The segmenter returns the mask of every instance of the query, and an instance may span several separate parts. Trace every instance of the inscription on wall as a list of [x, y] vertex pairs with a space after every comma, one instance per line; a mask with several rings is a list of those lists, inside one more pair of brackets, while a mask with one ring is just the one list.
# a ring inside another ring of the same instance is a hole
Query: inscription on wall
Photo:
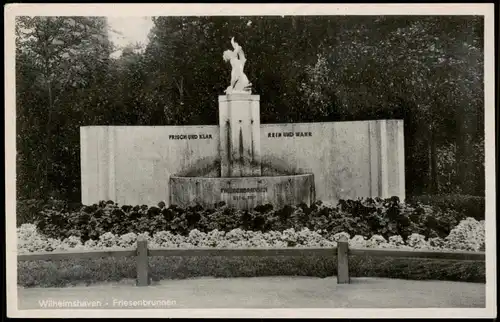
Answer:
[[267, 188], [265, 187], [257, 187], [253, 188], [221, 188], [221, 193], [240, 193], [259, 192], [267, 192]]
[[[267, 188], [265, 187], [255, 187], [253, 188], [221, 188], [221, 193], [236, 194], [242, 194], [263, 192], [267, 192]], [[232, 196], [232, 200], [253, 200], [257, 198], [258, 197], [254, 194], [252, 195], [234, 195]]]
[[212, 134], [181, 134], [177, 135], [169, 135], [169, 139], [172, 140], [182, 140], [189, 139], [187, 140], [198, 139], [212, 139]]
[[268, 137], [274, 138], [285, 137], [312, 137], [312, 132], [269, 132], [267, 136]]

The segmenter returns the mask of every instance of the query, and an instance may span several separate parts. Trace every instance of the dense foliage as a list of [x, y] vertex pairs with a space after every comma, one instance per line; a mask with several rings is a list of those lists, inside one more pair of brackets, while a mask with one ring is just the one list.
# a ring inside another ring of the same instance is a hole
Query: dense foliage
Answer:
[[485, 220], [485, 198], [480, 196], [463, 195], [454, 194], [450, 195], [433, 195], [411, 196], [405, 201], [411, 204], [421, 203], [425, 205], [431, 205], [445, 212], [450, 211], [455, 211], [466, 217], [472, 217], [478, 220]]
[[40, 199], [28, 199], [24, 200], [16, 200], [16, 227], [26, 223], [35, 223], [40, 219], [42, 215], [42, 211], [46, 209], [56, 209], [63, 212], [74, 211], [79, 211], [82, 207], [82, 203], [70, 203], [64, 200], [50, 199], [46, 200]]
[[56, 198], [78, 201], [80, 197], [79, 127], [83, 125], [176, 125], [217, 123], [217, 97], [227, 86], [230, 68], [222, 60], [222, 51], [229, 48], [229, 37], [234, 36], [243, 47], [248, 59], [246, 71], [256, 93], [261, 95], [261, 123], [302, 122], [397, 118], [405, 120], [406, 195], [445, 193], [484, 195], [484, 160], [483, 19], [478, 16], [342, 16], [214, 17], [157, 17], [146, 48], [142, 52], [127, 48], [119, 58], [108, 58], [112, 48], [107, 38], [105, 21], [98, 17], [19, 17], [16, 26], [17, 188], [18, 198]]
[[46, 207], [41, 212], [36, 224], [39, 231], [48, 237], [59, 239], [67, 238], [71, 236], [78, 237], [84, 242], [88, 240], [97, 240], [106, 233], [121, 235], [129, 233], [147, 233], [152, 234], [162, 231], [168, 231], [174, 234], [186, 236], [194, 229], [206, 233], [215, 230], [226, 232], [236, 229], [264, 232], [272, 231], [281, 232], [291, 229], [298, 231], [306, 228], [320, 233], [326, 237], [341, 232], [368, 237], [381, 234], [385, 239], [398, 234], [405, 239], [412, 234], [421, 234], [427, 238], [446, 237], [455, 226], [467, 216], [452, 210], [445, 211], [421, 204], [412, 205], [400, 202], [397, 197], [387, 199], [377, 199], [341, 200], [337, 206], [328, 205], [318, 201], [309, 207], [304, 204], [296, 206], [286, 206], [280, 209], [275, 209], [270, 205], [257, 206], [254, 210], [248, 211], [236, 210], [221, 203], [210, 209], [204, 209], [200, 206], [194, 206], [183, 209], [174, 205], [167, 207], [162, 203], [155, 207], [141, 206], [117, 205], [110, 201], [82, 207], [77, 210], [75, 205], [61, 204]]

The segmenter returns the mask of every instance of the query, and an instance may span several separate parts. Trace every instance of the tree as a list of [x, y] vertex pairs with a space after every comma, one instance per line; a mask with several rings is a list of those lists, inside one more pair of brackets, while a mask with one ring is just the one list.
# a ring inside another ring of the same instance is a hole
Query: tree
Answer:
[[482, 21], [476, 17], [365, 17], [359, 21], [345, 17], [342, 31], [338, 33], [335, 48], [323, 47], [315, 63], [306, 68], [308, 78], [302, 85], [302, 93], [308, 100], [308, 109], [330, 118], [353, 119], [380, 118], [404, 118], [405, 124], [408, 187], [410, 191], [417, 187], [424, 187], [427, 193], [439, 193], [438, 152], [440, 146], [456, 143], [459, 151], [456, 160], [457, 169], [455, 186], [460, 186], [462, 192], [479, 193], [484, 189], [483, 184], [465, 179], [474, 176], [484, 177], [484, 169], [479, 163], [477, 170], [467, 168], [473, 142], [481, 142], [483, 123], [481, 119], [483, 107], [483, 68], [481, 40]]
[[35, 186], [30, 185], [29, 189], [20, 192], [30, 196], [46, 196], [55, 191], [70, 193], [76, 191], [65, 191], [62, 185], [63, 180], [57, 178], [72, 178], [75, 182], [79, 182], [78, 161], [78, 150], [71, 146], [78, 144], [79, 132], [77, 127], [83, 123], [72, 124], [72, 119], [78, 119], [77, 113], [91, 114], [77, 97], [85, 97], [86, 101], [92, 100], [94, 92], [88, 89], [95, 88], [95, 84], [100, 82], [105, 73], [110, 51], [110, 44], [107, 38], [106, 20], [98, 17], [40, 17], [18, 17], [16, 22], [17, 74], [16, 88], [19, 95], [28, 95], [29, 99], [20, 99], [17, 104], [18, 126], [19, 130], [18, 165], [27, 172], [20, 175], [24, 182], [33, 182]]

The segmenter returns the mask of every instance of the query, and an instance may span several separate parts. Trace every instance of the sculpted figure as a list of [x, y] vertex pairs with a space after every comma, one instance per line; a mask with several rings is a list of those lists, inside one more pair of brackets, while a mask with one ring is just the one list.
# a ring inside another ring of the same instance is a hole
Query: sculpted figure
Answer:
[[223, 54], [223, 58], [225, 62], [229, 61], [231, 65], [232, 69], [231, 76], [231, 81], [230, 85], [225, 91], [226, 94], [237, 93], [244, 93], [251, 94], [251, 84], [246, 76], [243, 71], [246, 60], [242, 47], [235, 42], [234, 37], [230, 40], [234, 50], [226, 50]]

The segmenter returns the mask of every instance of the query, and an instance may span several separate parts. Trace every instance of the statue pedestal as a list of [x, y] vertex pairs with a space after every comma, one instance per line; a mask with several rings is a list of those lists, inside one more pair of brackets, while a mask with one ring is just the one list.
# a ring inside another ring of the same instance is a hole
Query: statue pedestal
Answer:
[[261, 176], [260, 139], [260, 96], [248, 94], [231, 94], [219, 96], [220, 153], [221, 161], [221, 177], [236, 177], [257, 176]]

